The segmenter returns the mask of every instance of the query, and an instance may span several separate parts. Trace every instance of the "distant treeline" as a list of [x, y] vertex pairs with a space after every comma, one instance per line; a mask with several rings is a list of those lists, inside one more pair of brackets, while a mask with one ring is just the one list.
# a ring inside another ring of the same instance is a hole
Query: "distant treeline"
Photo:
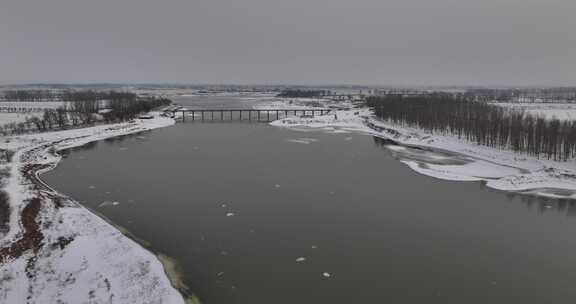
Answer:
[[54, 101], [64, 101], [68, 102], [85, 101], [111, 100], [125, 98], [130, 98], [133, 93], [112, 91], [79, 90], [10, 90], [0, 93], [0, 99], [8, 101], [22, 101], [31, 102]]
[[301, 90], [298, 89], [294, 90], [285, 90], [281, 92], [276, 96], [278, 97], [289, 98], [315, 98], [324, 96], [331, 95], [331, 91], [327, 90]]
[[[99, 93], [98, 97], [87, 97], [87, 100], [77, 100], [69, 103], [68, 107], [62, 107], [54, 109], [50, 108], [45, 109], [41, 115], [27, 117], [23, 122], [15, 122], [0, 126], [0, 134], [19, 134], [28, 132], [64, 129], [71, 127], [88, 126], [100, 121], [109, 123], [125, 121], [135, 118], [139, 114], [147, 112], [161, 106], [165, 106], [171, 104], [170, 99], [158, 98], [142, 98], [133, 93], [117, 92], [107, 92], [105, 93]], [[108, 105], [105, 109], [100, 109], [100, 101], [105, 100]], [[85, 95], [77, 95], [80, 96], [91, 96], [93, 90]]]
[[556, 88], [531, 88], [509, 89], [494, 89], [486, 88], [468, 89], [465, 93], [467, 96], [476, 98], [476, 100], [508, 102], [539, 102], [576, 101], [576, 87], [558, 87]]
[[562, 121], [555, 119], [551, 120], [517, 110], [477, 101], [473, 99], [464, 97], [456, 97], [444, 94], [431, 94], [426, 96], [419, 96], [407, 97], [399, 95], [390, 95], [378, 97], [369, 97], [366, 102], [373, 109], [376, 116], [386, 121], [400, 125], [420, 128], [436, 134], [451, 135], [474, 142], [478, 144], [496, 148], [502, 148], [539, 157], [565, 161], [576, 156], [576, 121]]

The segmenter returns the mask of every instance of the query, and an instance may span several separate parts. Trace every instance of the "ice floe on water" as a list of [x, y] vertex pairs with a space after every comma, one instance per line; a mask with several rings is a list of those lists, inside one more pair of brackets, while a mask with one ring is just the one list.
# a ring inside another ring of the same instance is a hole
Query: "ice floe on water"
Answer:
[[[336, 110], [327, 115], [308, 117], [289, 117], [272, 122], [271, 125], [298, 131], [303, 130], [311, 131], [316, 130], [334, 133], [344, 130], [373, 136], [376, 144], [383, 147], [399, 160], [418, 173], [440, 179], [458, 181], [483, 181], [488, 187], [500, 190], [547, 197], [558, 198], [576, 199], [576, 161], [560, 162], [528, 156], [511, 151], [478, 145], [454, 136], [426, 132], [416, 128], [401, 126], [375, 118], [368, 108], [347, 110]], [[310, 144], [299, 139], [298, 143]], [[351, 136], [344, 139], [351, 140]]]
[[496, 179], [511, 175], [524, 173], [526, 171], [516, 168], [502, 165], [449, 152], [387, 144], [383, 146], [390, 151], [394, 157], [415, 171], [425, 175], [447, 180], [464, 181], [472, 181], [490, 179]]
[[318, 141], [317, 139], [311, 138], [297, 138], [295, 139], [287, 139], [286, 141], [295, 143], [304, 144], [310, 144]]
[[337, 129], [335, 130], [331, 133], [342, 134], [347, 134], [351, 132], [343, 129]]
[[[576, 199], [576, 190], [557, 189], [553, 188], [538, 188], [534, 189], [531, 189], [523, 191], [518, 191], [521, 193], [535, 195], [552, 198], [563, 199]], [[547, 208], [551, 208], [553, 206], [546, 205], [545, 207]]]
[[[1, 143], [2, 149], [14, 151], [13, 160], [10, 164], [11, 175], [3, 190], [9, 194], [11, 211], [10, 218], [10, 230], [0, 241], [0, 248], [5, 249], [17, 248], [24, 231], [35, 234], [35, 242], [30, 244], [31, 248], [23, 248], [13, 252], [13, 256], [0, 260], [0, 278], [5, 278], [0, 285], [0, 303], [109, 303], [112, 298], [114, 303], [185, 303], [183, 296], [176, 288], [182, 288], [169, 279], [170, 268], [163, 264], [161, 258], [148, 251], [120, 230], [71, 199], [55, 191], [38, 178], [38, 174], [53, 169], [62, 157], [56, 151], [78, 147], [98, 140], [145, 131], [174, 124], [174, 120], [162, 117], [156, 112], [153, 119], [133, 121], [115, 124], [98, 125], [93, 127], [15, 136]], [[21, 218], [21, 209], [28, 209], [38, 215], [32, 218]], [[103, 206], [114, 206], [120, 202], [106, 201]]]
[[97, 206], [99, 207], [103, 207], [116, 206], [120, 204], [120, 202], [116, 201], [106, 201], [102, 202], [102, 203]]

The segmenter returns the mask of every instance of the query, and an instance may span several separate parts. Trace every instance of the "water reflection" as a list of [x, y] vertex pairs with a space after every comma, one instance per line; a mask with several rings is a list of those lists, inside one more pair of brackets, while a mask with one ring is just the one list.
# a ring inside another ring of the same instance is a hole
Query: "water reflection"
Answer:
[[89, 142], [83, 145], [70, 148], [64, 150], [60, 150], [59, 153], [63, 158], [66, 158], [73, 152], [87, 151], [95, 149], [98, 145], [100, 141], [92, 141], [94, 142]]
[[[549, 215], [538, 217], [518, 203], [523, 200], [512, 193], [510, 205], [501, 192], [481, 190], [482, 183], [460, 183], [427, 178], [410, 170], [386, 153], [372, 147], [372, 139], [363, 135], [314, 132], [303, 133], [248, 123], [185, 124], [153, 131], [149, 141], [127, 136], [124, 140], [101, 142], [93, 151], [82, 151], [45, 176], [46, 180], [63, 192], [71, 195], [151, 244], [153, 250], [177, 259], [184, 272], [182, 279], [205, 303], [239, 304], [328, 303], [470, 303], [470, 297], [489, 296], [492, 303], [508, 303], [509, 290], [523, 290], [530, 297], [522, 303], [538, 303], [534, 299], [573, 291], [572, 287], [555, 283], [576, 281], [576, 272], [566, 271], [565, 265], [576, 265], [576, 243], [570, 241], [576, 222], [557, 220], [562, 216], [548, 210], [560, 210], [567, 213], [574, 208], [570, 202], [561, 202], [551, 209], [535, 200], [526, 200], [526, 206]], [[428, 159], [426, 153], [415, 151], [415, 159]], [[311, 144], [294, 143], [293, 139], [304, 139]], [[99, 207], [104, 201], [113, 202], [105, 207]]]
[[[505, 192], [506, 198], [510, 201], [519, 201], [531, 210], [535, 210], [538, 214], [542, 215], [548, 212], [557, 212], [565, 215], [569, 217], [576, 216], [576, 200], [568, 198], [559, 198], [543, 196], [541, 195], [559, 196], [568, 197], [575, 194], [574, 191], [562, 189], [542, 188], [516, 192]], [[390, 153], [396, 160], [413, 160], [419, 162], [424, 168], [427, 164], [450, 165], [465, 165], [474, 161], [464, 156], [444, 151], [439, 151], [417, 147], [407, 146], [403, 146], [392, 140], [382, 138], [374, 136], [373, 141], [376, 146]], [[479, 182], [482, 189], [486, 189], [490, 191], [503, 191], [494, 190], [485, 186], [485, 182]]]

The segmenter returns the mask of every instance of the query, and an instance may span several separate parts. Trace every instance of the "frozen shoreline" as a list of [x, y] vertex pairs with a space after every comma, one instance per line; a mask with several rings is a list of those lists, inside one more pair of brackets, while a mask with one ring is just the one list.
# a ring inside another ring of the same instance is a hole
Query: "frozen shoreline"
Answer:
[[570, 199], [576, 199], [576, 161], [560, 162], [536, 158], [508, 151], [482, 146], [453, 137], [436, 134], [430, 134], [418, 129], [398, 126], [376, 119], [368, 109], [339, 110], [327, 115], [312, 118], [290, 117], [271, 122], [273, 126], [296, 129], [309, 128], [338, 133], [349, 131], [371, 135], [395, 142], [382, 144], [399, 160], [418, 173], [440, 179], [458, 181], [484, 181], [488, 187], [499, 190], [523, 193], [546, 197]]
[[160, 260], [154, 255], [106, 221], [66, 196], [56, 192], [38, 178], [41, 173], [53, 169], [62, 158], [55, 152], [112, 137], [126, 135], [168, 126], [175, 124], [173, 119], [162, 117], [156, 112], [153, 119], [141, 120], [109, 125], [102, 125], [86, 128], [9, 137], [0, 144], [0, 148], [15, 152], [10, 163], [0, 164], [2, 168], [10, 171], [10, 177], [6, 180], [3, 190], [8, 193], [10, 210], [9, 232], [0, 238], [0, 303], [55, 303], [61, 301], [65, 303], [102, 303], [112, 301], [116, 303], [187, 303], [180, 292], [174, 288]]

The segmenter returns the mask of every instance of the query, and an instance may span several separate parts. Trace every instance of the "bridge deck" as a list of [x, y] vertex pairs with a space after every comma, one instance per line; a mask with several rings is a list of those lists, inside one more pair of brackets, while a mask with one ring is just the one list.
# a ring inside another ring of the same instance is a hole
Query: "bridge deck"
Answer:
[[333, 110], [324, 108], [292, 109], [226, 109], [222, 108], [206, 109], [183, 108], [179, 109], [169, 110], [165, 112], [171, 112], [176, 117], [180, 116], [183, 122], [187, 119], [194, 120], [239, 120], [262, 121], [267, 122], [287, 117], [291, 115], [296, 116], [300, 115], [305, 116], [309, 115], [313, 116], [318, 115], [325, 115], [331, 112]]

